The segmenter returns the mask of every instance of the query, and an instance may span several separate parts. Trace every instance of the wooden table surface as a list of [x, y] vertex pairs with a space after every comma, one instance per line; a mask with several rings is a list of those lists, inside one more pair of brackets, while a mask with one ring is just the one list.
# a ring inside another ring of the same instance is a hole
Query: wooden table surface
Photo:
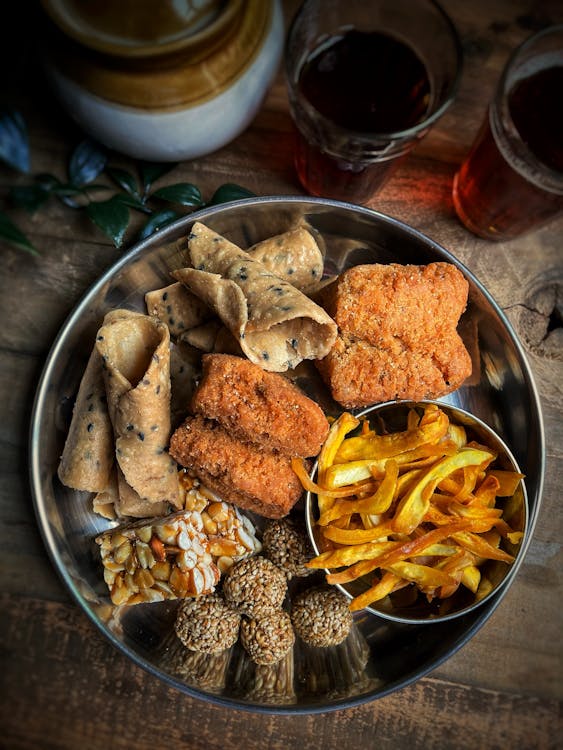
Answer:
[[[490, 291], [517, 331], [533, 369], [542, 404], [546, 430], [547, 470], [541, 512], [527, 557], [507, 595], [484, 627], [460, 651], [425, 678], [378, 701], [343, 711], [296, 717], [230, 711], [185, 696], [136, 667], [107, 642], [70, 597], [48, 560], [35, 519], [28, 480], [27, 442], [31, 407], [41, 369], [60, 324], [83, 293], [121, 254], [87, 219], [54, 201], [32, 216], [13, 214], [42, 254], [36, 259], [1, 243], [0, 285], [0, 548], [1, 591], [0, 746], [7, 748], [203, 748], [220, 750], [282, 748], [432, 748], [555, 748], [561, 740], [562, 648], [561, 502], [563, 343], [563, 222], [557, 222], [529, 236], [503, 244], [493, 244], [471, 235], [456, 221], [451, 202], [451, 181], [477, 130], [499, 71], [513, 47], [549, 20], [563, 22], [563, 5], [557, 0], [536, 3], [527, 0], [444, 1], [462, 37], [466, 59], [457, 102], [370, 205], [423, 231], [454, 253]], [[281, 70], [259, 113], [247, 131], [219, 152], [178, 166], [170, 179], [196, 183], [207, 199], [221, 183], [235, 182], [259, 194], [301, 194], [292, 167], [291, 128]], [[2, 28], [1, 101], [19, 107], [28, 122], [34, 172], [62, 174], [71, 148], [82, 137], [52, 99], [40, 76], [25, 2], [11, 5], [16, 17]], [[2, 191], [15, 177], [3, 166], [0, 170]], [[285, 4], [288, 18], [296, 2]]]

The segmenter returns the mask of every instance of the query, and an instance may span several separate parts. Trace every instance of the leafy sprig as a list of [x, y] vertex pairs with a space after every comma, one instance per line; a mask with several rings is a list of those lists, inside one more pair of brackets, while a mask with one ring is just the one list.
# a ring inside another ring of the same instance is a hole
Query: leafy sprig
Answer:
[[[64, 181], [55, 175], [44, 173], [33, 175], [29, 184], [11, 186], [3, 203], [19, 208], [33, 214], [53, 198], [71, 209], [84, 211], [89, 218], [119, 249], [123, 244], [132, 219], [131, 211], [143, 214], [146, 218], [135, 239], [143, 239], [192, 210], [206, 206], [253, 196], [251, 191], [232, 183], [221, 185], [206, 203], [197, 185], [184, 182], [170, 184], [153, 189], [154, 184], [176, 167], [176, 163], [138, 162], [131, 170], [110, 164], [110, 153], [96, 142], [88, 138], [78, 144], [70, 155]], [[0, 111], [0, 160], [13, 170], [26, 175], [30, 174], [30, 153], [27, 128], [23, 118], [17, 111]], [[19, 249], [34, 255], [40, 254], [20, 228], [0, 208], [0, 239]]]

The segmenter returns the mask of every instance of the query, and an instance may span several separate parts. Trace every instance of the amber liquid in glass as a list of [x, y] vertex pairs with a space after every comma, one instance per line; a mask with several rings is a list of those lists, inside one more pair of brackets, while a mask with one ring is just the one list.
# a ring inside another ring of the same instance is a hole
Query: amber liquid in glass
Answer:
[[[300, 72], [298, 88], [315, 110], [340, 128], [353, 133], [394, 133], [408, 129], [423, 120], [428, 107], [430, 84], [425, 66], [411, 49], [401, 42], [383, 33], [352, 30], [340, 36], [335, 37], [313, 51]], [[339, 158], [329, 155], [323, 143], [312, 143], [297, 132], [296, 166], [300, 180], [311, 194], [365, 203], [388, 175], [390, 169], [395, 168], [397, 159], [371, 163], [351, 153]]]
[[[563, 209], [563, 195], [545, 190], [537, 183], [541, 178], [531, 172], [525, 176], [509, 164], [499, 149], [487, 119], [468, 158], [461, 168], [455, 180], [454, 201], [460, 217], [467, 227], [477, 234], [490, 239], [511, 239], [547, 222]], [[509, 95], [509, 109], [512, 120], [522, 139], [537, 159], [552, 170], [563, 173], [563, 65], [544, 69], [516, 83]]]

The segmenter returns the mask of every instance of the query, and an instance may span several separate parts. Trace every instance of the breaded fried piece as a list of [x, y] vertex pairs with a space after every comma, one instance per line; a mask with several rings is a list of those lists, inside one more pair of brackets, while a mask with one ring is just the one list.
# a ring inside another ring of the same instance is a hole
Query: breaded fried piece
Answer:
[[291, 459], [255, 445], [239, 441], [215, 421], [196, 416], [189, 418], [172, 434], [169, 453], [180, 465], [193, 471], [203, 484], [218, 494], [226, 501], [269, 518], [280, 518], [288, 514], [302, 494], [301, 483], [291, 467]]
[[357, 408], [388, 400], [436, 398], [454, 390], [471, 374], [471, 359], [456, 329], [467, 302], [468, 282], [454, 265], [442, 261], [423, 266], [391, 264], [383, 265], [378, 264], [357, 266], [344, 272], [336, 282], [326, 289], [322, 303], [339, 327], [338, 338], [329, 355], [316, 365], [331, 390], [334, 399], [347, 408]]
[[329, 430], [328, 421], [319, 405], [302, 393], [300, 389], [281, 375], [263, 370], [260, 366], [240, 357], [223, 354], [211, 354], [203, 356], [203, 377], [193, 396], [191, 404], [192, 412], [217, 421], [234, 436], [243, 441], [257, 443], [266, 448], [279, 451], [289, 456], [313, 457], [318, 454]]

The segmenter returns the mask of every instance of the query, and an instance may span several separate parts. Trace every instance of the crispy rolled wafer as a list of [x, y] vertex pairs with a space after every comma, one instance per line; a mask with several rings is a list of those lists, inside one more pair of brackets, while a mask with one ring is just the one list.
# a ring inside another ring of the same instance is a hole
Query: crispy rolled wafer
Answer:
[[248, 252], [254, 259], [263, 263], [269, 271], [290, 283], [298, 289], [304, 292], [317, 287], [322, 277], [324, 264], [323, 254], [311, 232], [304, 227], [300, 226], [262, 241], [249, 248]]
[[235, 245], [196, 221], [189, 236], [189, 250], [193, 268], [180, 269], [172, 274], [215, 311], [239, 342], [243, 352], [253, 362], [270, 371], [284, 371], [295, 366], [304, 359], [320, 359], [330, 351], [337, 334], [336, 324], [325, 311], [290, 284], [270, 272], [261, 262], [257, 261]]
[[[97, 349], [103, 360], [108, 406], [115, 436], [116, 458], [126, 483], [143, 499], [153, 503], [167, 502], [178, 508], [179, 493], [176, 467], [166, 450], [170, 432], [170, 338], [167, 326], [149, 316], [125, 310], [118, 310], [107, 315], [97, 337]], [[120, 485], [120, 500], [123, 494]]]
[[172, 338], [181, 338], [185, 332], [210, 320], [213, 316], [213, 312], [203, 303], [201, 299], [189, 292], [184, 285], [179, 282], [175, 282], [167, 287], [145, 293], [145, 301], [148, 314], [157, 318], [168, 326]]
[[63, 484], [77, 490], [93, 492], [102, 492], [106, 487], [110, 478], [114, 458], [113, 432], [108, 410], [102, 368], [102, 360], [96, 348], [94, 348], [81, 381], [75, 403], [71, 422], [58, 469], [58, 476]]

